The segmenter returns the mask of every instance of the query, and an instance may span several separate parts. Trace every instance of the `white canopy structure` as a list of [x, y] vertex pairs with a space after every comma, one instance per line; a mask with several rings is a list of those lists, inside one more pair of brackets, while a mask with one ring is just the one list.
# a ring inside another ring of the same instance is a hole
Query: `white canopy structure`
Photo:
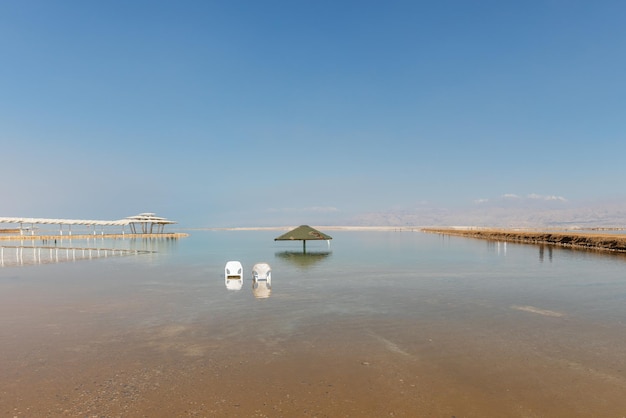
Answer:
[[61, 236], [63, 226], [68, 225], [70, 236], [71, 234], [71, 225], [80, 225], [94, 228], [94, 235], [96, 226], [120, 226], [123, 228], [128, 225], [132, 234], [144, 234], [163, 233], [164, 226], [168, 224], [175, 224], [176, 222], [161, 217], [157, 217], [154, 213], [143, 213], [118, 220], [107, 221], [105, 220], [87, 220], [65, 219], [34, 218], [14, 217], [0, 217], [0, 223], [16, 224], [20, 224], [20, 231], [24, 230], [24, 224], [33, 226], [41, 224], [50, 225], [59, 225], [61, 228]]
[[[124, 222], [127, 221], [130, 226], [132, 233], [137, 233], [137, 225], [141, 226], [141, 233], [162, 233], [165, 225], [168, 224], [174, 224], [177, 222], [168, 220], [166, 218], [158, 217], [153, 213], [141, 213], [141, 214], [125, 218]], [[156, 224], [156, 232], [154, 228]]]

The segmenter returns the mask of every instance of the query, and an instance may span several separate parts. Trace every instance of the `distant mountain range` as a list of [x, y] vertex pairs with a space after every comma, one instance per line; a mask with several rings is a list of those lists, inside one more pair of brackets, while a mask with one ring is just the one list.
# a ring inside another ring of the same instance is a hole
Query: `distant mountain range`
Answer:
[[594, 227], [613, 228], [626, 227], [626, 202], [615, 202], [587, 205], [574, 204], [566, 201], [556, 200], [547, 202], [528, 200], [508, 201], [480, 202], [466, 208], [448, 209], [432, 207], [419, 207], [411, 210], [395, 211], [386, 211], [366, 213], [355, 216], [351, 223], [363, 226], [385, 225], [394, 226], [441, 226], [464, 225], [496, 227], [558, 227], [585, 228]]

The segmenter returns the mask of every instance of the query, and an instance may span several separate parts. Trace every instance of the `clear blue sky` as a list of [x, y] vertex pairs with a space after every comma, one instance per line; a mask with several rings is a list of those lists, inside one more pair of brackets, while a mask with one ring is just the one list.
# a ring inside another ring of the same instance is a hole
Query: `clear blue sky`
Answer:
[[1, 216], [16, 216], [115, 219], [147, 211], [179, 221], [184, 226], [233, 226], [347, 223], [357, 214], [378, 211], [408, 211], [423, 205], [442, 208], [470, 206], [479, 199], [495, 199], [506, 194], [561, 197], [573, 202], [626, 197], [623, 181], [626, 176], [626, 2], [620, 1], [159, 1], [24, 1], [0, 2], [0, 174], [2, 178]]

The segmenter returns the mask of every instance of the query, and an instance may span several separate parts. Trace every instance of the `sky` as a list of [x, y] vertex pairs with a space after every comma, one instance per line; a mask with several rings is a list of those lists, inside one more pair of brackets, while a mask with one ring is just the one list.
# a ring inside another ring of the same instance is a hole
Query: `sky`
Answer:
[[626, 178], [626, 2], [561, 0], [497, 1], [254, 1], [68, 1], [27, 0], [0, 2], [0, 216], [95, 219], [118, 219], [146, 211], [178, 221], [181, 227], [212, 227], [356, 224], [369, 213], [408, 214], [421, 210], [461, 210], [506, 201], [584, 204], [626, 201], [622, 179]]

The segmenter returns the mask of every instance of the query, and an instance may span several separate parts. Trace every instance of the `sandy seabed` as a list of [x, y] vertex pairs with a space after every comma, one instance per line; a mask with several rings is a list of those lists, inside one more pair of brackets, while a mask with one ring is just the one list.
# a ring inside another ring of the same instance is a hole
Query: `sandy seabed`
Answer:
[[[514, 307], [503, 318], [479, 318], [474, 322], [439, 320], [435, 316], [422, 321], [362, 316], [330, 317], [302, 325], [294, 333], [269, 335], [256, 331], [255, 321], [234, 326], [226, 321], [179, 323], [128, 329], [92, 323], [99, 306], [82, 312], [64, 312], [60, 306], [42, 323], [16, 303], [1, 308], [19, 315], [15, 325], [2, 321], [0, 400], [0, 415], [11, 417], [296, 417], [623, 417], [626, 413], [626, 336], [608, 333], [606, 329], [526, 307]], [[578, 339], [583, 327], [585, 340]]]

